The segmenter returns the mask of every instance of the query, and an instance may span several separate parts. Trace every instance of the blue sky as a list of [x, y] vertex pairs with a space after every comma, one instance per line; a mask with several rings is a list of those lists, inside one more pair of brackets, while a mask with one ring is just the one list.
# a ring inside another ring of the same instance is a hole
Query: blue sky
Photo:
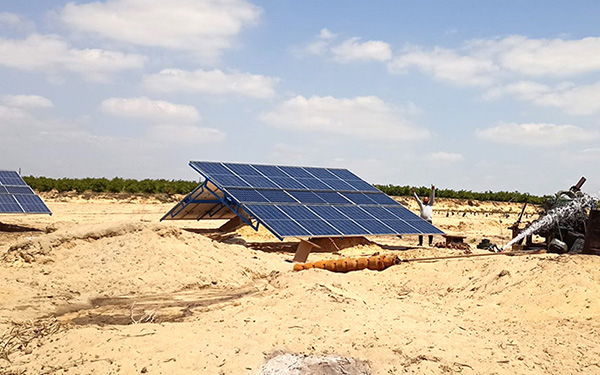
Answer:
[[572, 185], [584, 174], [588, 179], [584, 190], [596, 194], [600, 189], [600, 174], [597, 167], [600, 156], [600, 38], [597, 27], [600, 3], [593, 1], [558, 2], [548, 1], [440, 1], [402, 2], [187, 0], [172, 2], [152, 0], [66, 1], [24, 1], [0, 1], [0, 169], [21, 169], [24, 175], [59, 177], [111, 177], [196, 179], [197, 175], [187, 164], [189, 160], [205, 160], [340, 167], [348, 168], [372, 183], [407, 185], [436, 185], [443, 188], [475, 190], [505, 190], [549, 194]]

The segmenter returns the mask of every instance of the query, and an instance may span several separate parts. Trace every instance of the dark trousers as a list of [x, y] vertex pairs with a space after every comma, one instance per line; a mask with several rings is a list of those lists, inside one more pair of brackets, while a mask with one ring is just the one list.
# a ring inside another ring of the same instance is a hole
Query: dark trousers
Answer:
[[[433, 240], [433, 235], [429, 235], [428, 238], [428, 242], [429, 246], [432, 246]], [[419, 235], [419, 246], [422, 246], [423, 244], [423, 236], [421, 235]], [[430, 220], [426, 220], [430, 223], [432, 223], [432, 221]]]

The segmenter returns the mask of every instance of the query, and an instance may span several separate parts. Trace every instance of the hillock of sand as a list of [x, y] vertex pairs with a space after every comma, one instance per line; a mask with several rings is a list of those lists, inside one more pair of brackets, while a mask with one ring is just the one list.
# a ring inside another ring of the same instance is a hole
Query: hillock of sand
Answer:
[[[59, 196], [45, 198], [54, 216], [1, 216], [0, 234], [0, 373], [13, 374], [324, 374], [530, 374], [600, 374], [600, 260], [599, 256], [539, 254], [520, 256], [497, 255], [475, 258], [403, 263], [380, 272], [367, 270], [338, 274], [316, 269], [292, 272], [293, 241], [279, 242], [267, 232], [243, 228], [229, 235], [218, 235], [202, 222], [157, 222], [172, 205], [153, 198], [134, 198], [125, 203], [111, 197], [87, 199]], [[483, 237], [503, 246], [510, 238], [509, 227], [521, 211], [521, 204], [438, 200], [433, 222], [445, 231], [464, 234], [472, 249]], [[310, 255], [310, 260], [389, 253], [405, 259], [464, 254], [457, 250], [418, 247], [415, 236], [370, 238], [366, 241], [350, 241]], [[530, 206], [523, 220], [534, 220], [538, 207]], [[415, 203], [405, 198], [406, 205], [415, 211]]]

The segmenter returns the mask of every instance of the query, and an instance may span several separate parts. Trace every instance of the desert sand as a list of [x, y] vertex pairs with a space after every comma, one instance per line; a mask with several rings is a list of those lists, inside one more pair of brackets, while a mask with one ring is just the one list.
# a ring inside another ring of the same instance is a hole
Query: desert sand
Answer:
[[[158, 221], [177, 200], [165, 202], [152, 197], [43, 195], [54, 216], [0, 215], [0, 374], [299, 374], [293, 362], [305, 356], [314, 362], [327, 357], [357, 362], [360, 374], [600, 374], [600, 256], [536, 254], [520, 256], [498, 255], [474, 258], [404, 263], [379, 272], [367, 270], [338, 274], [323, 270], [292, 271], [293, 241], [279, 242], [267, 232], [244, 228], [223, 237], [208, 228], [220, 223]], [[437, 199], [433, 222], [445, 232], [465, 235], [475, 254], [487, 252], [474, 247], [484, 237], [501, 246], [512, 236], [507, 227], [515, 221], [523, 205], [518, 204]], [[351, 247], [310, 254], [309, 261], [378, 253], [396, 255], [404, 259], [463, 254], [459, 250], [419, 247], [415, 236], [369, 238], [369, 242], [350, 243]], [[524, 221], [534, 220], [540, 207], [528, 206]], [[416, 212], [416, 202], [402, 196], [398, 200]]]

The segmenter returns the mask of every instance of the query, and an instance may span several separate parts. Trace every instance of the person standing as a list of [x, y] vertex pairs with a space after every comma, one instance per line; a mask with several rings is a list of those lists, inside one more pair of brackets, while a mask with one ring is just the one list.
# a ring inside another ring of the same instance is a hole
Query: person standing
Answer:
[[[414, 197], [419, 205], [420, 211], [420, 217], [424, 220], [429, 221], [427, 222], [432, 223], [433, 212], [433, 208], [435, 196], [435, 186], [431, 184], [431, 190], [430, 197], [424, 197], [422, 202], [416, 193], [414, 188], [412, 188], [412, 192]], [[429, 246], [432, 246], [433, 239], [433, 235], [428, 235], [428, 242]], [[419, 234], [419, 246], [423, 246], [423, 236]]]

